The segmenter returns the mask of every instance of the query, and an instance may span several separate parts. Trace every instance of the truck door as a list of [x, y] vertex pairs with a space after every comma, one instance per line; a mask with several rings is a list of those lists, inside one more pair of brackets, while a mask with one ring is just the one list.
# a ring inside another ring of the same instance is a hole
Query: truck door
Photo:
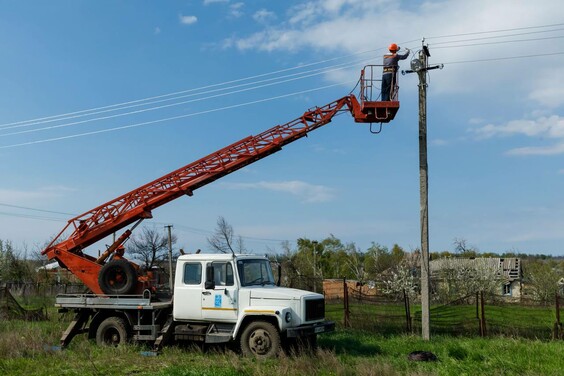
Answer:
[[175, 294], [174, 298], [173, 313], [175, 320], [200, 320], [202, 316], [201, 303], [202, 292], [204, 292], [203, 275], [203, 270], [204, 266], [202, 262], [194, 261], [195, 262], [184, 262], [182, 279], [176, 278]]
[[237, 319], [238, 313], [238, 289], [235, 281], [232, 262], [228, 261], [212, 262], [214, 274], [215, 289], [203, 290], [202, 295], [202, 318], [206, 319], [231, 322]]

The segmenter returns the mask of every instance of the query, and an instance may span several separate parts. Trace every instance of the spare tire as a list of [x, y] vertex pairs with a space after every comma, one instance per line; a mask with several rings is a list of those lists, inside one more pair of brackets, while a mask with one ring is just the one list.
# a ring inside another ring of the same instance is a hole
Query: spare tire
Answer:
[[137, 284], [137, 274], [135, 269], [126, 259], [119, 259], [117, 260], [113, 260], [105, 264], [102, 268], [98, 277], [98, 282], [101, 289], [105, 294], [114, 295], [126, 295], [132, 293]]

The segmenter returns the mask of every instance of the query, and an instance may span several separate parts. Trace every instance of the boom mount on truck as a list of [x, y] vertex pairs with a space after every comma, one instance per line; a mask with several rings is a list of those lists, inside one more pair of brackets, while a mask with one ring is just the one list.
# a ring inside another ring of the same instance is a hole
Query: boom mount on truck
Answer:
[[[141, 272], [138, 266], [123, 257], [123, 244], [131, 234], [133, 229], [146, 218], [152, 218], [152, 210], [184, 195], [193, 196], [193, 191], [222, 177], [281, 150], [284, 146], [305, 136], [310, 132], [329, 123], [335, 115], [343, 111], [349, 111], [357, 123], [387, 123], [393, 120], [399, 108], [399, 102], [396, 95], [392, 101], [381, 102], [373, 93], [379, 80], [374, 78], [374, 65], [369, 65], [361, 71], [359, 100], [355, 95], [350, 94], [321, 107], [316, 107], [307, 111], [299, 117], [285, 124], [277, 125], [266, 131], [257, 135], [247, 137], [196, 161], [69, 220], [67, 224], [42, 253], [50, 259], [55, 259], [77, 277], [95, 294], [125, 294], [140, 293], [146, 289], [153, 289], [150, 274]], [[100, 257], [96, 258], [83, 252], [85, 248], [127, 226], [135, 222], [133, 227], [125, 231]], [[72, 232], [68, 238], [61, 240], [67, 232]], [[111, 260], [107, 261], [111, 254]]]

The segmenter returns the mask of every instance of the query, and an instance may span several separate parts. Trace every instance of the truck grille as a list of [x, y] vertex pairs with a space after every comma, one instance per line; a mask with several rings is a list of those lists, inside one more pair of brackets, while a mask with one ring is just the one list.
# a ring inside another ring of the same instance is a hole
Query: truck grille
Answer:
[[315, 320], [324, 319], [325, 315], [325, 308], [324, 299], [322, 298], [320, 299], [311, 299], [305, 301], [305, 311], [306, 309], [305, 317], [306, 321], [311, 321]]

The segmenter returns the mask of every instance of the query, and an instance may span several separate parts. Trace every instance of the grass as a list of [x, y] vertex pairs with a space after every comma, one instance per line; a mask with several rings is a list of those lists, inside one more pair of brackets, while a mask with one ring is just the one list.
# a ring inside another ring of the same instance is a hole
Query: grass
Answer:
[[[315, 355], [282, 355], [278, 358], [265, 361], [242, 357], [237, 353], [219, 348], [203, 350], [197, 347], [166, 347], [158, 357], [141, 355], [145, 348], [133, 345], [110, 348], [99, 347], [82, 336], [75, 338], [68, 349], [61, 351], [53, 350], [68, 322], [59, 320], [53, 313], [49, 322], [0, 321], [0, 375], [157, 375], [163, 376], [224, 375], [398, 375], [558, 375], [562, 373], [562, 360], [564, 356], [564, 343], [560, 341], [540, 341], [506, 337], [484, 338], [472, 338], [441, 336], [434, 336], [428, 343], [413, 335], [400, 335], [386, 336], [356, 331], [340, 331], [320, 336], [319, 349]], [[438, 358], [438, 362], [411, 362], [406, 358], [409, 353], [417, 350], [432, 351]]]

